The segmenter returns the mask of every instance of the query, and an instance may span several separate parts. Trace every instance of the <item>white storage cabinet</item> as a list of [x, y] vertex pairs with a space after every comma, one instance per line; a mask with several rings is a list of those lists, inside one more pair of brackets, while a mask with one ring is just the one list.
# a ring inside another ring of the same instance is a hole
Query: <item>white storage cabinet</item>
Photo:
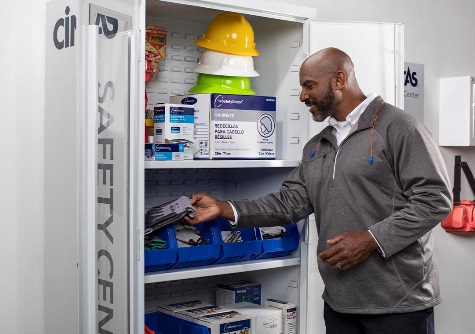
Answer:
[[475, 146], [475, 112], [474, 77], [470, 76], [464, 76], [460, 77], [452, 77], [440, 79], [439, 129], [439, 145], [444, 146]]
[[[156, 304], [169, 298], [212, 296], [215, 284], [230, 279], [248, 279], [262, 283], [262, 299], [273, 298], [296, 303], [299, 308], [298, 326], [300, 334], [323, 332], [320, 299], [322, 288], [315, 262], [316, 234], [314, 224], [298, 223], [301, 238], [299, 249], [287, 257], [164, 271], [144, 274], [143, 245], [144, 212], [148, 208], [179, 196], [203, 190], [219, 198], [251, 199], [277, 189], [290, 171], [298, 165], [303, 144], [325, 124], [313, 125], [307, 109], [299, 100], [300, 88], [298, 74], [300, 65], [312, 52], [327, 46], [340, 47], [352, 56], [358, 74], [372, 71], [380, 74], [361, 77], [360, 83], [365, 93], [379, 92], [388, 102], [402, 107], [403, 37], [402, 26], [397, 24], [332, 22], [316, 21], [316, 9], [262, 0], [202, 1], [173, 0], [159, 1], [96, 0], [67, 3], [63, 0], [48, 1], [47, 15], [46, 172], [46, 231], [47, 257], [46, 332], [101, 333], [142, 333], [144, 313], [155, 310]], [[258, 95], [277, 96], [277, 156], [276, 160], [153, 162], [144, 162], [144, 90], [147, 89], [150, 109], [155, 103], [168, 101], [169, 96], [184, 94], [195, 83], [196, 75], [192, 70], [202, 51], [194, 44], [214, 17], [222, 11], [232, 11], [244, 14], [253, 27], [259, 56], [254, 58], [255, 69], [261, 76], [252, 79], [252, 86]], [[144, 55], [145, 25], [159, 26], [167, 29], [167, 57], [156, 80], [144, 85]]]

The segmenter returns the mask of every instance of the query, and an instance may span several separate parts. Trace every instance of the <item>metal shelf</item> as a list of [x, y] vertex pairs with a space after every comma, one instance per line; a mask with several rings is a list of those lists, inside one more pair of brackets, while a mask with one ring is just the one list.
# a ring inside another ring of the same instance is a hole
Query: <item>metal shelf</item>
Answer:
[[195, 169], [200, 168], [267, 168], [272, 167], [276, 168], [283, 167], [295, 167], [300, 164], [300, 160], [187, 160], [185, 161], [145, 161], [144, 164], [145, 169], [182, 169], [191, 168]]
[[186, 279], [236, 273], [239, 272], [244, 272], [284, 267], [299, 266], [301, 262], [300, 257], [282, 257], [280, 258], [273, 258], [258, 260], [247, 262], [238, 262], [212, 266], [194, 267], [183, 269], [171, 270], [159, 272], [146, 273], [144, 277], [144, 284]]

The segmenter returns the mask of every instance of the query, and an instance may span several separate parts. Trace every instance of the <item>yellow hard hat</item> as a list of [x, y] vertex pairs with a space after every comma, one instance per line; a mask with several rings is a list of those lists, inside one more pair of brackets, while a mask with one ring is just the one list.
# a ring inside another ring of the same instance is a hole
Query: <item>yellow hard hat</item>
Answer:
[[246, 56], [258, 56], [259, 52], [255, 49], [254, 32], [252, 27], [242, 14], [227, 12], [223, 12], [215, 17], [209, 24], [205, 33], [201, 39], [195, 42], [196, 45], [204, 48], [231, 54]]

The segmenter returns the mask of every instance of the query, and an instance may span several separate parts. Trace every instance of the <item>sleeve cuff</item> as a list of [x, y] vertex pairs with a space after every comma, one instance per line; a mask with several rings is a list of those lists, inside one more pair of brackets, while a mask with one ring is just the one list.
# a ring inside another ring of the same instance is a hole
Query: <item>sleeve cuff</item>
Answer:
[[231, 201], [227, 201], [230, 205], [231, 207], [235, 218], [234, 221], [229, 221], [229, 222], [232, 227], [236, 227], [238, 223], [238, 215], [237, 211], [235, 207], [232, 203]]
[[386, 257], [385, 253], [378, 241], [370, 230], [368, 230], [368, 231], [374, 239], [376, 242], [378, 246], [378, 249], [377, 250], [383, 258], [387, 258]]

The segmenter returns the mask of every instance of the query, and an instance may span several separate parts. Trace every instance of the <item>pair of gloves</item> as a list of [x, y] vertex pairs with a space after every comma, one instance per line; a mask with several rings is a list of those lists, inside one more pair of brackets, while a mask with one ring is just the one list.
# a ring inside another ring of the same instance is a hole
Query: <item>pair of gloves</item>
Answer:
[[192, 226], [180, 225], [180, 220], [188, 214], [192, 218], [197, 210], [191, 205], [189, 198], [185, 196], [182, 196], [177, 199], [151, 208], [146, 212], [145, 219], [145, 243], [151, 242], [155, 239], [152, 234], [157, 230], [170, 224], [175, 225], [176, 235], [180, 247], [206, 244], [208, 240], [200, 235], [199, 230]]
[[196, 211], [196, 210], [191, 204], [189, 198], [185, 196], [182, 196], [177, 199], [151, 208], [146, 212], [145, 219], [145, 236], [150, 234], [157, 230], [170, 224], [174, 224], [179, 223], [182, 218], [186, 215], [193, 217]]

